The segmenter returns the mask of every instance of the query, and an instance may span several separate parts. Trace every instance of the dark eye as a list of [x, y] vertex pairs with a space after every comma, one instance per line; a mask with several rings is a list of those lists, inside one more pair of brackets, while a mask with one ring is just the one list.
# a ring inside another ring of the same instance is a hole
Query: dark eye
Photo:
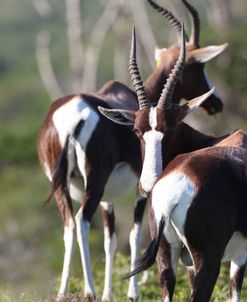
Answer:
[[141, 130], [138, 128], [134, 128], [133, 130], [136, 135], [138, 138], [142, 138], [143, 135]]

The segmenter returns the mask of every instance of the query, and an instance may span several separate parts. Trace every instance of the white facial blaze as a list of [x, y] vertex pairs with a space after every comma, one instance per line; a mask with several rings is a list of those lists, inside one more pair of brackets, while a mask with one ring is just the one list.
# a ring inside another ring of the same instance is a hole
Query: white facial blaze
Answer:
[[143, 138], [145, 142], [144, 158], [142, 172], [140, 179], [140, 182], [143, 190], [147, 193], [151, 191], [154, 184], [157, 179], [161, 174], [163, 170], [162, 153], [162, 141], [164, 134], [156, 130], [157, 123], [156, 108], [150, 108], [149, 122], [152, 129], [148, 132], [144, 133]]

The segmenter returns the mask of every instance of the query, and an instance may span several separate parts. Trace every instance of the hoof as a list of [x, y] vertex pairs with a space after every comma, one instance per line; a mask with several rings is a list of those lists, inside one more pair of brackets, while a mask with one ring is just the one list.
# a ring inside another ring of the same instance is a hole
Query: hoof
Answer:
[[129, 302], [140, 302], [141, 300], [139, 296], [138, 297], [132, 298], [129, 297], [128, 300], [129, 298]]
[[139, 293], [139, 290], [137, 289], [134, 290], [133, 288], [129, 288], [128, 295], [127, 294], [128, 298], [128, 301], [133, 302], [137, 302], [141, 301]]
[[111, 295], [107, 295], [103, 294], [101, 300], [105, 302], [113, 302], [114, 301], [112, 296]]
[[56, 302], [66, 302], [67, 296], [68, 295], [62, 294], [58, 294], [56, 298], [55, 299]]
[[84, 298], [84, 301], [87, 302], [92, 302], [97, 301], [96, 295], [91, 293], [90, 294], [86, 294]]

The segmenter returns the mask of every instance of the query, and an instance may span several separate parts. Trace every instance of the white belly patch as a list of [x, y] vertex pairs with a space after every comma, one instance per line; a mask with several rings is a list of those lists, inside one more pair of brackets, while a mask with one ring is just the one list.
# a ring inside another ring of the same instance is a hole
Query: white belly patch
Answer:
[[229, 261], [230, 261], [237, 258], [247, 251], [247, 239], [239, 232], [234, 232], [234, 233], [228, 243], [223, 257], [222, 262]]
[[[124, 197], [136, 190], [138, 178], [127, 163], [121, 162], [115, 165], [115, 167], [110, 175], [106, 184], [103, 197], [100, 199], [109, 202], [113, 202], [121, 200]], [[85, 183], [81, 177], [74, 177], [70, 178], [68, 187], [69, 187], [70, 194], [72, 199], [79, 202], [82, 202], [85, 189]]]
[[120, 199], [130, 193], [134, 190], [135, 190], [137, 185], [138, 179], [136, 175], [128, 164], [124, 162], [117, 163], [114, 169], [110, 175], [107, 182], [102, 200], [113, 202]]

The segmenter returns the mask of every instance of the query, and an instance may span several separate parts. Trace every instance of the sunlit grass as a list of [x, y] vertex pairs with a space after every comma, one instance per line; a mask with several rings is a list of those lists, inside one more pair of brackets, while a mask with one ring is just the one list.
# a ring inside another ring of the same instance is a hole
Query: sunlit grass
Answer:
[[[113, 282], [113, 290], [114, 302], [118, 302], [127, 301], [128, 280], [123, 280], [123, 276], [129, 269], [129, 258], [119, 253], [117, 253], [115, 260]], [[161, 292], [158, 281], [156, 268], [154, 267], [148, 271], [148, 279], [146, 283], [142, 283], [142, 273], [140, 276], [139, 286], [140, 290], [141, 301], [146, 302], [154, 302], [161, 301]], [[23, 293], [17, 298], [12, 297], [10, 288], [0, 291], [0, 302], [55, 302], [55, 294], [58, 288], [59, 280], [57, 280], [53, 281], [54, 285], [51, 295], [42, 298], [37, 296], [37, 294], [31, 294]], [[229, 271], [228, 266], [223, 265], [221, 271], [218, 281], [215, 287], [213, 295], [210, 301], [213, 302], [225, 302], [229, 300]], [[184, 267], [179, 263], [178, 270], [178, 277], [173, 302], [183, 302], [188, 301], [190, 293], [188, 282]], [[70, 295], [64, 302], [76, 302], [83, 301], [82, 294], [83, 280], [78, 277], [71, 277], [70, 282]], [[98, 259], [93, 266], [93, 271], [96, 290], [100, 301], [100, 296], [103, 291], [104, 269], [104, 261]], [[247, 294], [246, 289], [243, 289], [242, 294], [242, 301], [247, 302]]]

